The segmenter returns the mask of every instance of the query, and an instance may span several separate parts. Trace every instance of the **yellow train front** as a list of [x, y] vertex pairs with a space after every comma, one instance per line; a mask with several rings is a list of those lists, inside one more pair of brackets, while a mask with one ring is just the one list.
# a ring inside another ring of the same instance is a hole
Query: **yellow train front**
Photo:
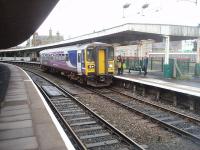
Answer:
[[85, 63], [85, 75], [87, 78], [87, 84], [93, 86], [98, 87], [105, 86], [109, 86], [112, 82], [112, 80], [114, 72], [114, 48], [111, 46], [113, 45], [102, 43], [91, 43], [93, 44], [89, 44], [85, 49], [85, 57], [84, 55]]

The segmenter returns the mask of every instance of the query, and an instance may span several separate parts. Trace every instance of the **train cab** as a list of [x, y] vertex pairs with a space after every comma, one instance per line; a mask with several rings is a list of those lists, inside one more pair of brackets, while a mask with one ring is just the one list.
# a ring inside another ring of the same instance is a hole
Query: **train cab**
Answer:
[[85, 69], [86, 67], [85, 73], [87, 76], [87, 83], [90, 85], [95, 86], [107, 86], [111, 84], [112, 82], [112, 77], [114, 73], [114, 49], [111, 45], [107, 44], [92, 44], [94, 45], [89, 45], [85, 50]]

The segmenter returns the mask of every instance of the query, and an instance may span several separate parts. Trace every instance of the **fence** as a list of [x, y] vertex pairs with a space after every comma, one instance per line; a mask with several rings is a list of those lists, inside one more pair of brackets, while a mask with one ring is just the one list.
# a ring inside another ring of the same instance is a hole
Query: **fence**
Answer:
[[[178, 58], [176, 59], [172, 58], [169, 60], [169, 64], [172, 65], [173, 70], [173, 74], [175, 78], [180, 79], [189, 78], [195, 74], [195, 63], [193, 60], [192, 62], [190, 58]], [[148, 69], [149, 71], [160, 72], [162, 73], [163, 71], [164, 58], [162, 57], [150, 57], [148, 60]], [[126, 69], [131, 70], [137, 71], [141, 71], [143, 64], [142, 65], [143, 59], [144, 58], [139, 59], [138, 57], [126, 57], [125, 59]]]
[[181, 79], [187, 79], [195, 75], [195, 62], [193, 62], [189, 59], [179, 59], [175, 60], [174, 58], [174, 60], [175, 70], [174, 68], [175, 73], [174, 73], [176, 78]]

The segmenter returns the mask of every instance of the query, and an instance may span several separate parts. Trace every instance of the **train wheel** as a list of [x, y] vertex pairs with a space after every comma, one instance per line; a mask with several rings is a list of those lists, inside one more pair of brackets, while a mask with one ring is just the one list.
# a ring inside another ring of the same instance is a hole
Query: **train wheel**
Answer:
[[84, 77], [80, 77], [79, 79], [79, 83], [82, 84], [86, 84], [86, 81]]

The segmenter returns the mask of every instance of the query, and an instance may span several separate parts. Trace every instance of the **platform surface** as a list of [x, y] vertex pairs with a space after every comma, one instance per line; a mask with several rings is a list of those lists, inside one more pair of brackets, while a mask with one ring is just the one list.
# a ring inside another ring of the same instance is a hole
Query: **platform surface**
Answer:
[[150, 72], [145, 76], [143, 74], [139, 74], [139, 72], [133, 71], [132, 70], [130, 74], [126, 69], [123, 74], [124, 75], [116, 75], [115, 78], [131, 81], [143, 84], [160, 88], [178, 92], [186, 94], [195, 96], [200, 97], [200, 78], [196, 77], [189, 80], [185, 80], [169, 79], [164, 78], [162, 74], [158, 74]]
[[33, 83], [23, 71], [17, 67], [13, 65], [7, 64], [7, 65], [11, 71], [9, 84], [5, 98], [1, 104], [0, 121], [0, 150], [22, 150], [29, 149], [34, 150], [38, 149], [43, 150], [64, 150], [68, 149], [50, 116], [39, 94], [33, 84]]

